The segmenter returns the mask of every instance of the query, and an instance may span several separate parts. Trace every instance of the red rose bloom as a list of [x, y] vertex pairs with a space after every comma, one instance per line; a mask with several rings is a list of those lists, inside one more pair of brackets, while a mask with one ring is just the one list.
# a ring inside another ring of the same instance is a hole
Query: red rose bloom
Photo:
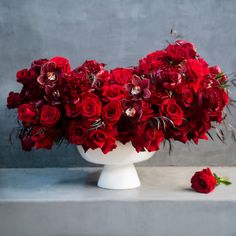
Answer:
[[133, 69], [125, 68], [116, 68], [115, 70], [114, 68], [111, 72], [113, 76], [114, 81], [119, 84], [123, 85], [127, 83], [131, 78], [132, 80]]
[[80, 113], [80, 104], [78, 101], [77, 103], [73, 104], [75, 103], [71, 103], [65, 104], [66, 116], [71, 117], [75, 117], [79, 115]]
[[101, 148], [104, 154], [105, 154], [111, 151], [118, 146], [115, 143], [115, 139], [113, 136], [109, 135], [109, 133], [104, 130], [100, 130], [98, 129], [90, 132], [89, 136], [90, 140], [90, 145], [89, 147], [93, 148], [91, 149]]
[[122, 109], [121, 105], [119, 101], [114, 100], [112, 101], [111, 101], [106, 105], [102, 108], [102, 118], [104, 122], [108, 125], [113, 125], [118, 122], [122, 113]]
[[72, 120], [69, 124], [67, 130], [67, 138], [70, 143], [78, 145], [82, 145], [87, 137], [87, 131], [85, 127], [84, 127], [82, 123], [81, 123], [76, 120]]
[[191, 187], [196, 191], [202, 193], [208, 193], [214, 190], [215, 186], [216, 186], [217, 182], [210, 169], [208, 168], [207, 168], [195, 173], [191, 180]]
[[124, 92], [124, 90], [122, 86], [118, 84], [113, 84], [109, 85], [105, 85], [102, 87], [103, 93], [104, 98], [109, 100], [120, 100], [125, 97]]
[[56, 56], [58, 57], [55, 57], [51, 59], [50, 60], [50, 61], [55, 63], [57, 67], [61, 69], [63, 72], [68, 74], [68, 72], [69, 74], [71, 70], [69, 60], [67, 58]]
[[18, 111], [18, 119], [25, 123], [26, 125], [35, 124], [37, 123], [37, 112], [34, 106], [30, 104], [23, 104], [19, 106]]
[[48, 105], [44, 105], [42, 108], [40, 116], [40, 123], [45, 126], [50, 127], [51, 127], [55, 126], [58, 122], [60, 118], [60, 113], [59, 109], [55, 106]]
[[191, 83], [193, 88], [196, 93], [198, 91], [199, 85], [202, 80], [204, 75], [204, 71], [205, 69], [203, 68], [201, 63], [196, 59], [190, 59], [188, 60], [187, 60], [185, 65], [184, 68], [184, 72], [186, 76], [188, 81]]
[[163, 101], [161, 105], [161, 110], [162, 114], [172, 120], [175, 125], [177, 125], [177, 126], [182, 124], [183, 116], [183, 112], [180, 106], [176, 103], [175, 99], [171, 98]]
[[181, 99], [181, 104], [182, 104], [186, 107], [190, 107], [193, 102], [194, 98], [193, 92], [192, 89], [186, 86], [183, 86], [181, 89], [181, 96], [180, 101]]
[[99, 118], [99, 117], [101, 113], [101, 103], [99, 99], [95, 94], [91, 93], [85, 93], [87, 94], [83, 94], [81, 100], [81, 115], [92, 121], [94, 121]]

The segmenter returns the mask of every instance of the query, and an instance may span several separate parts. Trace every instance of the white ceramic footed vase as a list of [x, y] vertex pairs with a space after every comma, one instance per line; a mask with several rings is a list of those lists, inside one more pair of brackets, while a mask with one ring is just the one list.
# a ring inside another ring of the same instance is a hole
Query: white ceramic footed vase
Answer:
[[92, 163], [105, 165], [99, 178], [97, 185], [102, 188], [111, 189], [130, 189], [135, 188], [140, 186], [140, 181], [136, 170], [134, 164], [138, 162], [144, 161], [152, 157], [156, 152], [151, 152], [145, 151], [137, 153], [135, 149], [130, 142], [124, 145], [117, 141], [117, 148], [106, 154], [105, 154], [99, 149], [92, 150], [90, 149], [85, 153], [82, 146], [77, 146], [78, 151], [85, 160]]

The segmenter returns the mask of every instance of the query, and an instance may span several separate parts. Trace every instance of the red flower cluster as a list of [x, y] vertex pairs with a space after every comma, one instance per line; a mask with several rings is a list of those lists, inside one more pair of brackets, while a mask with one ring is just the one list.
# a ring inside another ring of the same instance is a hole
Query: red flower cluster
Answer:
[[105, 154], [116, 148], [116, 140], [125, 143], [131, 141], [137, 152], [145, 150], [152, 151], [158, 150], [161, 142], [165, 139], [186, 142], [191, 139], [197, 144], [199, 139], [207, 139], [206, 133], [211, 127], [212, 122], [221, 122], [223, 108], [228, 104], [228, 94], [225, 88], [227, 77], [218, 66], [209, 67], [206, 61], [198, 55], [193, 44], [179, 39], [173, 44], [169, 44], [165, 50], [155, 51], [139, 61], [139, 65], [132, 68], [118, 68], [108, 71], [104, 68], [105, 65], [94, 60], [86, 61], [80, 66], [72, 70], [66, 58], [56, 57], [49, 60], [45, 59], [34, 61], [29, 69], [24, 69], [17, 72], [16, 76], [19, 83], [24, 84], [20, 93], [10, 92], [7, 101], [8, 108], [18, 108], [18, 118], [23, 125], [20, 137], [23, 149], [30, 151], [32, 147], [39, 148], [51, 148], [56, 141], [66, 139], [70, 143], [83, 146], [84, 150], [100, 148]]

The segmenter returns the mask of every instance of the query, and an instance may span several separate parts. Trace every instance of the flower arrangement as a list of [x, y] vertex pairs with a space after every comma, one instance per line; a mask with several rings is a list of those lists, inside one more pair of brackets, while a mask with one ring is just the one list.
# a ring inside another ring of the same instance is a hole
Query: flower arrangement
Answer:
[[127, 68], [116, 68], [109, 71], [105, 69], [105, 64], [92, 60], [85, 61], [83, 64], [72, 70], [68, 59], [61, 57], [55, 57], [51, 59], [41, 59], [33, 61], [30, 68], [19, 70], [16, 75], [17, 81], [23, 85], [22, 90], [18, 93], [10, 91], [7, 101], [7, 108], [18, 108], [18, 119], [21, 124], [19, 135], [23, 149], [28, 151], [34, 148], [44, 148], [51, 149], [54, 143], [65, 140], [72, 144], [82, 145], [84, 150], [100, 148], [105, 155], [116, 147], [116, 140], [122, 143], [131, 142], [137, 152], [146, 150], [151, 152], [158, 150], [162, 141], [178, 140], [184, 143], [192, 140], [196, 145], [199, 139], [207, 139], [211, 128], [216, 128], [218, 137], [222, 138], [222, 132], [215, 126], [224, 120], [224, 109], [229, 103], [229, 97], [227, 89], [228, 78], [217, 65], [212, 67], [197, 53], [195, 46], [191, 43], [183, 40], [178, 40], [170, 44], [163, 50], [153, 52], [139, 60], [138, 66]]

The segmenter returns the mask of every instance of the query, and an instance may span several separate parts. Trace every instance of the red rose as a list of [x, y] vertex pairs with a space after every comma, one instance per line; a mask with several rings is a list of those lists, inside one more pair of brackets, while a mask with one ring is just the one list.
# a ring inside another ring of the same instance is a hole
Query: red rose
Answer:
[[82, 145], [84, 143], [87, 136], [87, 131], [83, 124], [82, 124], [76, 120], [72, 120], [69, 124], [67, 130], [67, 138], [70, 143], [78, 145]]
[[111, 100], [122, 100], [120, 99], [124, 98], [124, 91], [123, 87], [117, 84], [112, 84], [110, 85], [104, 85], [102, 88], [103, 92], [103, 96], [108, 99]]
[[155, 127], [151, 127], [149, 123], [145, 124], [145, 122], [137, 127], [134, 137], [132, 137], [132, 143], [135, 148], [137, 152], [143, 151], [144, 149], [144, 147], [147, 151], [152, 152], [158, 150], [161, 142], [162, 142], [164, 138], [164, 134], [162, 130], [160, 129], [156, 129]]
[[56, 57], [55, 57], [51, 59], [50, 60], [50, 61], [55, 63], [57, 67], [61, 69], [63, 72], [68, 74], [69, 72], [70, 74], [71, 69], [70, 64], [68, 59], [63, 57], [58, 56]]
[[34, 106], [30, 104], [23, 104], [19, 106], [18, 111], [18, 119], [25, 123], [27, 124], [25, 125], [36, 124], [37, 122], [37, 112]]
[[171, 98], [163, 101], [161, 105], [161, 110], [162, 114], [172, 120], [175, 125], [180, 125], [182, 124], [183, 116], [183, 112], [180, 106], [176, 103], [175, 99]]
[[106, 105], [102, 108], [102, 118], [104, 122], [108, 125], [113, 125], [118, 122], [122, 113], [122, 109], [121, 105], [119, 101], [114, 100], [112, 101], [111, 101]]
[[123, 85], [127, 83], [128, 81], [128, 80], [132, 79], [133, 69], [127, 68], [115, 68], [117, 69], [113, 69], [111, 72], [113, 76], [114, 81], [119, 84]]
[[75, 103], [71, 103], [65, 104], [66, 116], [71, 117], [75, 117], [79, 115], [80, 113], [80, 104], [78, 101], [77, 103], [73, 104]]
[[196, 191], [202, 193], [208, 193], [214, 190], [215, 186], [216, 186], [217, 182], [210, 169], [208, 168], [207, 168], [195, 173], [191, 180], [191, 187]]
[[192, 82], [192, 86], [195, 92], [197, 92], [200, 83], [203, 78], [205, 70], [205, 68], [203, 68], [201, 63], [196, 59], [188, 59], [184, 65], [184, 72], [187, 78], [187, 81]]
[[48, 105], [44, 105], [42, 108], [40, 116], [40, 123], [45, 126], [50, 127], [52, 127], [56, 125], [60, 118], [60, 113], [59, 109], [55, 106]]
[[8, 96], [7, 101], [7, 106], [10, 110], [12, 108], [16, 108], [20, 105], [21, 101], [21, 98], [19, 93], [14, 93], [16, 92], [11, 91]]
[[101, 113], [101, 103], [99, 99], [95, 94], [90, 93], [86, 93], [82, 95], [81, 102], [81, 115], [92, 121], [94, 121], [99, 118], [99, 117]]
[[181, 104], [182, 104], [186, 107], [190, 107], [193, 102], [194, 98], [193, 92], [192, 89], [186, 86], [183, 86], [181, 89], [181, 96], [180, 101], [181, 99]]
[[89, 136], [90, 140], [89, 139], [90, 144], [89, 147], [93, 149], [100, 148], [103, 152], [105, 154], [111, 151], [118, 146], [115, 143], [115, 137], [111, 135], [104, 130], [100, 130], [98, 129], [90, 132]]
[[33, 126], [32, 133], [32, 141], [35, 142], [34, 147], [37, 149], [43, 148], [50, 149], [52, 148], [54, 141], [55, 139], [56, 141], [56, 132], [54, 130], [50, 130], [46, 127], [38, 126], [34, 127]]
[[159, 105], [165, 100], [169, 98], [169, 93], [165, 90], [162, 88], [158, 88], [153, 84], [151, 84], [150, 91], [151, 91], [151, 95], [150, 100], [153, 105]]
[[224, 107], [228, 104], [228, 100], [229, 100], [227, 92], [223, 89], [220, 88], [216, 81], [213, 80], [209, 78], [204, 80], [198, 92], [198, 103], [202, 110], [205, 111], [212, 121], [216, 121], [221, 122], [222, 120], [222, 111]]

